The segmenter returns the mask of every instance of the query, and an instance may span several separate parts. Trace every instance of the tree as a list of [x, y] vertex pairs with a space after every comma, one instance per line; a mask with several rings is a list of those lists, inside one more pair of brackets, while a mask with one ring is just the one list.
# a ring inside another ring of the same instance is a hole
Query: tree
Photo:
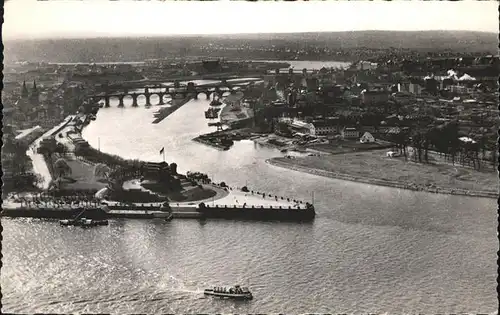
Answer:
[[416, 151], [414, 155], [415, 161], [416, 161], [418, 157], [418, 162], [422, 162], [422, 150], [423, 138], [422, 134], [418, 131], [412, 136], [411, 141], [412, 145]]
[[61, 143], [57, 143], [55, 150], [55, 152], [60, 153], [65, 153], [66, 151], [66, 147]]
[[54, 169], [58, 178], [60, 178], [64, 176], [68, 176], [71, 175], [72, 171], [70, 167], [64, 159], [60, 158], [54, 162]]
[[106, 165], [102, 163], [98, 163], [100, 164], [95, 165], [94, 170], [94, 176], [106, 179], [109, 179], [110, 172], [111, 172], [110, 168]]

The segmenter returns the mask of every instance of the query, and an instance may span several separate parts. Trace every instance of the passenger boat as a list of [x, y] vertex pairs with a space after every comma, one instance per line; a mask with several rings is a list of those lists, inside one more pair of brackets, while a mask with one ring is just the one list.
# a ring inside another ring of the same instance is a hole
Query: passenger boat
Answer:
[[108, 220], [97, 220], [91, 219], [81, 218], [79, 219], [69, 219], [61, 220], [59, 221], [60, 225], [67, 226], [75, 226], [90, 227], [94, 226], [109, 225]]
[[205, 295], [210, 295], [219, 297], [224, 298], [244, 300], [252, 300], [253, 298], [252, 294], [247, 287], [241, 287], [238, 285], [233, 286], [235, 287], [215, 287], [211, 289], [205, 289], [204, 292]]

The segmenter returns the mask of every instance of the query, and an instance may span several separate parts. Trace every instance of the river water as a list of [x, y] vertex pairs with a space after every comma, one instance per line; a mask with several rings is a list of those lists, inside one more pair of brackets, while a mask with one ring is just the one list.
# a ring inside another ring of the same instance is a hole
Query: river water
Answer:
[[[191, 141], [194, 136], [211, 131], [203, 114], [209, 102], [201, 98], [190, 102], [158, 124], [151, 124], [156, 107], [118, 108], [112, 101], [112, 107], [100, 109], [95, 121], [84, 130], [84, 137], [95, 147], [100, 143], [100, 150], [130, 158], [161, 161], [160, 148], [165, 148], [167, 162], [175, 161], [180, 171], [196, 170], [208, 173], [216, 181], [225, 181], [233, 186], [247, 185], [252, 189], [309, 201], [313, 190], [317, 216], [314, 222], [305, 224], [207, 220], [175, 220], [171, 222], [131, 220], [112, 220], [109, 226], [92, 229], [64, 228], [55, 222], [32, 219], [3, 219], [3, 265], [1, 277], [3, 312], [28, 313], [110, 312], [115, 313], [300, 313], [307, 312], [340, 313], [424, 313], [494, 313], [498, 307], [496, 288], [497, 217], [495, 200], [414, 192], [319, 177], [279, 168], [265, 163], [266, 158], [282, 155], [279, 151], [247, 141], [238, 142], [228, 151], [222, 151]], [[255, 300], [242, 302], [204, 298], [202, 289], [214, 285], [239, 284], [251, 287]]]

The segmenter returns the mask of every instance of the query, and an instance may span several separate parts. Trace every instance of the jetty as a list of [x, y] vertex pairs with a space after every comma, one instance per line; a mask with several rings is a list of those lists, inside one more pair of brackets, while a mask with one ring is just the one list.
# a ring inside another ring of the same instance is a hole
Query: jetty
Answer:
[[157, 112], [155, 114], [155, 119], [152, 124], [157, 124], [166, 118], [171, 114], [191, 100], [191, 96], [188, 96], [182, 99], [172, 99], [170, 107], [166, 107], [162, 108]]

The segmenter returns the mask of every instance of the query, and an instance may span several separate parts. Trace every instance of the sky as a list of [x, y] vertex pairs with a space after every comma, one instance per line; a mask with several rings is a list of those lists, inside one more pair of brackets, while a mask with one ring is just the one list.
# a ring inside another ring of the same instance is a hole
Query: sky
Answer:
[[372, 1], [354, 1], [264, 2], [222, 1], [213, 2], [183, 1], [168, 1], [152, 0], [148, 1], [66, 0], [43, 1], [29, 0], [10, 0], [5, 3], [3, 34], [4, 39], [59, 38], [64, 37], [147, 36], [187, 34], [281, 33], [302, 32], [373, 30], [467, 30], [489, 32], [498, 32], [498, 3], [494, 1], [483, 1], [469, 0], [456, 2], [444, 1], [394, 1], [390, 2]]

